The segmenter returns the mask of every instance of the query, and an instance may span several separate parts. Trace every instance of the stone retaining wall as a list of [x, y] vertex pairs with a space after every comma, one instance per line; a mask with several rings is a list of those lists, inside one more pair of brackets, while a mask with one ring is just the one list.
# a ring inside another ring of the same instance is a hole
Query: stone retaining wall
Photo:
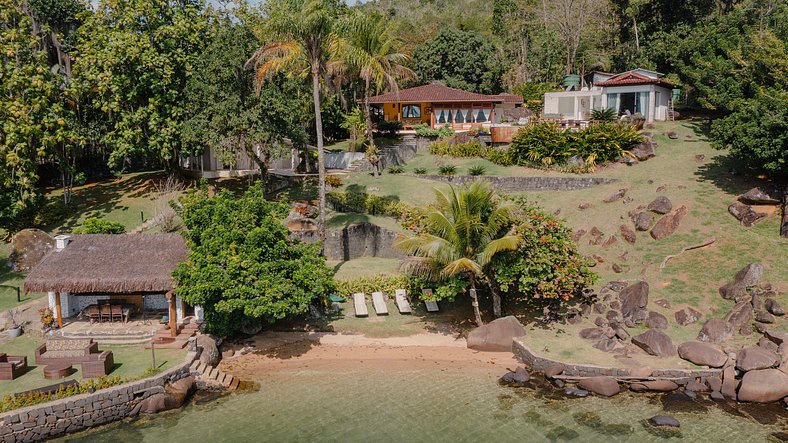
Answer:
[[586, 189], [599, 185], [615, 183], [620, 180], [598, 177], [509, 177], [487, 176], [476, 177], [472, 176], [452, 176], [427, 174], [425, 175], [416, 175], [416, 177], [453, 184], [462, 185], [470, 183], [480, 179], [491, 183], [496, 189], [508, 192], [545, 191], [566, 191]]
[[[513, 343], [513, 352], [516, 358], [534, 370], [542, 372], [551, 365], [560, 364], [565, 367], [562, 375], [576, 377], [610, 376], [615, 377], [630, 377], [630, 369], [626, 369], [582, 364], [567, 363], [539, 356], [527, 347], [521, 340], [515, 339]], [[670, 379], [681, 384], [699, 377], [722, 376], [722, 369], [701, 369], [697, 370], [683, 369], [652, 369], [651, 379]]]
[[[397, 233], [369, 222], [362, 222], [339, 229], [327, 230], [324, 245], [324, 255], [330, 260], [338, 260], [345, 261], [366, 256], [370, 257], [391, 258], [401, 259], [405, 256], [392, 246], [397, 237]], [[303, 231], [292, 233], [302, 241], [309, 243], [318, 241], [319, 237], [316, 231]]]
[[162, 373], [146, 379], [131, 382], [105, 389], [92, 394], [83, 394], [11, 411], [0, 414], [0, 439], [6, 443], [39, 441], [126, 418], [138, 403], [156, 393], [163, 393], [165, 385], [189, 376], [191, 364], [198, 354], [190, 351], [183, 363]]

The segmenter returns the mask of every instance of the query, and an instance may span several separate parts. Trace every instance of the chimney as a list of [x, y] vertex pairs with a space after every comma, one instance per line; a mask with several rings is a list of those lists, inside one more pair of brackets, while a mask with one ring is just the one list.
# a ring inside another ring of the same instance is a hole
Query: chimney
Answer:
[[71, 239], [72, 238], [68, 235], [58, 235], [53, 239], [55, 239], [56, 245], [56, 250], [62, 250], [70, 243]]

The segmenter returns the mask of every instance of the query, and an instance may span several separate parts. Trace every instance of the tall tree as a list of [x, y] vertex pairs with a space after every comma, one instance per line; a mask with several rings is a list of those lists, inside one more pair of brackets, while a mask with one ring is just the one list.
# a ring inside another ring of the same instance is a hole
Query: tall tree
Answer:
[[101, 111], [110, 121], [109, 129], [101, 141], [112, 150], [108, 161], [113, 169], [121, 169], [132, 156], [144, 157], [151, 164], [161, 164], [168, 168], [176, 168], [178, 156], [183, 150], [181, 133], [182, 125], [187, 116], [184, 111], [184, 90], [189, 77], [199, 62], [199, 56], [205, 40], [206, 19], [200, 0], [129, 0], [125, 1], [103, 0], [79, 29], [78, 52], [73, 68], [82, 97], [91, 97], [90, 106]]
[[40, 29], [36, 29], [32, 13], [26, 3], [14, 0], [0, 0], [0, 227], [7, 230], [17, 228], [21, 221], [34, 210], [41, 199], [37, 170], [39, 162], [50, 157], [54, 146], [60, 142], [69, 143], [73, 136], [66, 119], [67, 112], [61, 100], [58, 78], [50, 68]]
[[232, 163], [238, 154], [245, 156], [260, 169], [261, 179], [266, 180], [269, 159], [288, 151], [284, 146], [285, 137], [296, 146], [304, 147], [306, 138], [304, 127], [306, 99], [300, 82], [279, 77], [261, 87], [259, 95], [255, 93], [254, 73], [244, 67], [249, 55], [258, 47], [258, 42], [248, 23], [226, 16], [216, 18], [211, 25], [210, 38], [206, 48], [200, 55], [200, 62], [186, 84], [185, 93], [185, 112], [188, 117], [183, 125], [183, 139], [189, 150], [199, 150], [204, 147], [209, 148]]
[[599, 19], [607, 15], [607, 1], [603, 0], [543, 0], [543, 7], [544, 21], [558, 32], [564, 45], [566, 61], [566, 74], [576, 73], [576, 63], [578, 51], [581, 45], [583, 36], [588, 30], [590, 25], [598, 23]]
[[[339, 24], [342, 30], [347, 36], [347, 40], [336, 40], [340, 47], [335, 48], [335, 52], [341, 54], [352, 70], [357, 73], [363, 83], [363, 108], [369, 147], [375, 147], [374, 143], [370, 104], [369, 100], [373, 89], [379, 92], [386, 88], [390, 91], [398, 91], [398, 81], [415, 78], [415, 73], [405, 65], [410, 59], [409, 55], [402, 52], [402, 44], [397, 34], [397, 27], [385, 17], [377, 12], [367, 13], [357, 12], [348, 16]], [[377, 176], [377, 167], [374, 172]], [[346, 42], [350, 44], [341, 45]]]
[[[448, 194], [437, 190], [435, 208], [427, 216], [424, 232], [415, 236], [398, 240], [394, 245], [413, 258], [409, 263], [411, 271], [433, 280], [443, 280], [458, 276], [468, 279], [473, 297], [479, 280], [490, 281], [490, 264], [496, 254], [517, 249], [523, 238], [510, 232], [513, 204], [496, 200], [492, 187], [485, 182], [477, 181], [467, 187], [456, 189], [451, 186]], [[475, 296], [472, 300], [476, 322], [480, 327], [483, 323], [477, 300]], [[496, 292], [492, 290], [495, 316], [500, 316], [501, 304]]]
[[328, 60], [334, 58], [331, 49], [340, 45], [335, 41], [340, 38], [335, 29], [340, 7], [338, 0], [276, 0], [265, 4], [268, 17], [265, 27], [265, 33], [272, 41], [259, 48], [248, 62], [256, 68], [256, 82], [259, 91], [265, 81], [275, 74], [284, 73], [293, 76], [307, 77], [311, 78], [315, 119], [319, 186], [319, 208], [318, 231], [321, 239], [325, 239], [325, 215], [326, 199], [325, 170], [321, 108], [321, 79], [325, 74]]

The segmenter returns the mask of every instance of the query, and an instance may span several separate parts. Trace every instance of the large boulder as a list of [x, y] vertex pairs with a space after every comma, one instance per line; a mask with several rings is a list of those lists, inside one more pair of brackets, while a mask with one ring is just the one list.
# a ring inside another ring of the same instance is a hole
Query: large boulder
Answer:
[[673, 417], [669, 416], [658, 415], [650, 418], [649, 423], [654, 426], [663, 427], [676, 427], [676, 428], [680, 427], [680, 422]]
[[702, 314], [694, 308], [690, 307], [686, 307], [674, 313], [674, 317], [679, 325], [684, 326], [694, 323], [698, 321], [702, 318]]
[[776, 369], [763, 369], [746, 372], [741, 381], [741, 385], [738, 391], [738, 401], [765, 403], [776, 402], [788, 395], [788, 374]]
[[644, 141], [630, 148], [630, 152], [640, 161], [644, 161], [655, 156], [655, 145], [653, 141], [650, 137], [644, 137]]
[[594, 393], [600, 395], [608, 397], [614, 396], [620, 392], [620, 387], [615, 378], [608, 376], [599, 376], [580, 380], [579, 387], [583, 389]]
[[608, 203], [610, 203], [620, 199], [624, 197], [627, 191], [627, 189], [620, 189], [615, 192], [604, 199], [603, 202]]
[[645, 314], [644, 310], [648, 303], [649, 286], [647, 282], [643, 281], [638, 282], [628, 286], [619, 292], [619, 299], [621, 303], [621, 310], [624, 320], [631, 319]]
[[192, 391], [195, 380], [194, 376], [189, 376], [166, 386], [162, 392], [157, 392], [144, 399], [137, 404], [132, 411], [130, 415], [135, 415], [139, 413], [150, 414], [157, 413], [163, 411], [180, 408]]
[[661, 357], [668, 357], [676, 355], [676, 348], [671, 339], [664, 333], [654, 329], [651, 329], [643, 333], [632, 337], [632, 343], [639, 347], [649, 354]]
[[700, 366], [707, 366], [715, 368], [721, 367], [727, 362], [727, 355], [719, 349], [706, 343], [696, 342], [685, 342], [678, 346], [678, 355], [683, 359]]
[[625, 225], [621, 225], [619, 229], [622, 237], [624, 240], [631, 244], [635, 243], [637, 238], [635, 232], [629, 227]]
[[711, 319], [706, 321], [697, 337], [698, 340], [704, 342], [719, 343], [723, 342], [732, 336], [733, 330], [732, 326], [724, 320], [718, 319]]
[[739, 380], [735, 379], [736, 372], [733, 363], [727, 362], [723, 370], [721, 392], [725, 398], [736, 399], [737, 396], [736, 391], [739, 385]]
[[200, 362], [208, 366], [217, 366], [221, 358], [221, 353], [220, 353], [215, 339], [209, 335], [201, 334], [196, 337], [196, 346], [202, 349], [199, 358]]
[[648, 381], [634, 382], [630, 384], [630, 390], [637, 392], [649, 391], [658, 392], [670, 392], [676, 390], [679, 386], [675, 382], [668, 380], [652, 380]]
[[681, 222], [688, 212], [688, 209], [684, 204], [672, 212], [664, 216], [655, 224], [650, 233], [655, 240], [660, 240], [674, 233], [678, 228]]
[[736, 364], [736, 368], [742, 371], [748, 371], [771, 368], [779, 365], [780, 360], [776, 354], [757, 346], [752, 346], [741, 350], [737, 355]]
[[501, 383], [512, 386], [523, 387], [530, 379], [530, 375], [525, 368], [521, 367], [517, 367], [514, 371], [510, 371], [500, 378]]
[[663, 196], [659, 196], [649, 203], [647, 207], [648, 210], [659, 214], [667, 214], [671, 210], [673, 206], [671, 201], [667, 197]]
[[734, 329], [737, 329], [743, 327], [753, 319], [753, 311], [751, 303], [747, 300], [743, 300], [735, 305], [727, 315], [725, 319]]
[[514, 338], [521, 337], [526, 335], [526, 331], [520, 322], [513, 316], [508, 316], [497, 319], [485, 325], [480, 326], [469, 333], [467, 340], [467, 347], [473, 349], [481, 351], [500, 352], [512, 351], [512, 343]]
[[8, 263], [16, 272], [27, 272], [37, 265], [45, 255], [55, 247], [55, 240], [47, 233], [39, 229], [24, 229], [15, 234], [11, 241]]
[[774, 299], [768, 298], [765, 302], [765, 309], [770, 313], [776, 316], [784, 316], [785, 312], [781, 305]]
[[719, 288], [719, 292], [722, 297], [727, 300], [740, 300], [746, 293], [747, 287], [755, 285], [759, 281], [763, 274], [763, 266], [759, 263], [755, 262], [747, 265], [739, 271], [737, 273], [732, 281]]
[[735, 217], [744, 227], [751, 227], [766, 217], [767, 213], [757, 212], [750, 206], [739, 202], [735, 202], [728, 207], [729, 213]]
[[746, 204], [755, 205], [776, 205], [781, 203], [782, 199], [779, 190], [773, 187], [755, 187], [738, 197], [738, 200]]
[[633, 216], [633, 222], [637, 231], [647, 231], [651, 226], [653, 222], [653, 217], [651, 213], [643, 211], [638, 213]]
[[645, 321], [646, 326], [652, 329], [667, 329], [669, 325], [668, 320], [665, 316], [657, 312], [653, 311], [649, 311], [648, 315]]

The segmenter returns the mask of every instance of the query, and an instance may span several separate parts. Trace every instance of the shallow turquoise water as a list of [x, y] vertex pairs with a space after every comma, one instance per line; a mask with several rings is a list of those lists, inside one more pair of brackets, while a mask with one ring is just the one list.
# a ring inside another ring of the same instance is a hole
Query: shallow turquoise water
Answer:
[[[425, 364], [412, 368], [394, 369], [361, 364], [350, 369], [277, 371], [260, 376], [261, 391], [227, 395], [210, 402], [195, 401], [178, 411], [172, 411], [148, 418], [111, 424], [98, 429], [66, 437], [63, 441], [98, 442], [245, 442], [250, 441], [301, 442], [401, 442], [405, 441], [452, 442], [477, 441], [514, 442], [573, 441], [582, 442], [645, 442], [668, 441], [706, 442], [764, 442], [772, 432], [785, 431], [785, 411], [776, 405], [760, 416], [761, 424], [749, 415], [754, 411], [765, 411], [754, 407], [743, 410], [720, 406], [708, 401], [664, 409], [662, 397], [625, 393], [609, 399], [590, 397], [582, 399], [565, 399], [540, 389], [499, 387], [494, 376], [453, 369], [441, 370]], [[670, 414], [681, 421], [680, 434], [662, 435], [644, 424], [643, 420], [657, 414]]]

